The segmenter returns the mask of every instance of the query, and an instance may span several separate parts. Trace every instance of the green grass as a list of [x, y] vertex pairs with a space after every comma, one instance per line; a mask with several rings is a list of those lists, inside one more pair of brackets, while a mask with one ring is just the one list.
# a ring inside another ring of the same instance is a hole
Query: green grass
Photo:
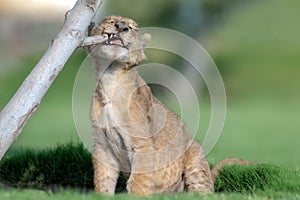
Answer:
[[216, 180], [215, 185], [215, 190], [218, 192], [231, 192], [250, 193], [254, 193], [258, 191], [271, 190], [279, 192], [285, 192], [298, 193], [300, 190], [299, 171], [291, 170], [284, 168], [276, 166], [263, 164], [257, 164], [259, 165], [239, 166], [235, 165], [231, 166], [224, 166]]
[[77, 145], [69, 144], [67, 145], [63, 145], [56, 148], [39, 151], [30, 150], [26, 150], [11, 157], [5, 157], [0, 164], [0, 178], [1, 182], [11, 187], [44, 189], [42, 188], [56, 186], [66, 187], [64, 186], [86, 189], [84, 188], [92, 188], [93, 184], [92, 180], [93, 170], [91, 163], [91, 156], [89, 152], [84, 149], [83, 145]]
[[148, 200], [182, 200], [186, 199], [213, 200], [227, 199], [234, 200], [255, 200], [278, 199], [284, 199], [293, 200], [300, 199], [300, 196], [290, 193], [271, 193], [267, 195], [261, 193], [250, 195], [252, 194], [242, 194], [238, 193], [226, 194], [213, 194], [202, 196], [198, 194], [185, 193], [173, 195], [154, 195], [150, 197], [144, 197], [134, 196], [123, 194], [119, 194], [112, 197], [110, 196], [106, 196], [100, 195], [93, 193], [84, 194], [72, 191], [65, 191], [58, 193], [50, 193], [41, 191], [31, 190], [19, 191], [15, 190], [11, 191], [0, 191], [0, 197], [7, 200], [13, 200], [18, 199], [27, 200], [63, 200], [67, 199], [78, 200], [100, 200], [98, 199], [105, 200], [139, 200], [143, 199]]
[[[91, 193], [82, 195], [78, 192], [85, 192], [93, 190], [93, 168], [90, 154], [81, 143], [77, 145], [70, 143], [66, 145], [62, 145], [55, 148], [38, 151], [27, 150], [20, 152], [13, 156], [7, 156], [0, 162], [0, 181], [2, 188], [37, 189], [46, 191], [51, 196], [56, 196], [58, 199], [60, 195], [73, 195], [78, 197], [93, 198], [95, 194]], [[215, 182], [215, 189], [216, 195], [211, 195], [205, 198], [212, 199], [219, 197], [225, 194], [233, 193], [229, 195], [240, 197], [242, 193], [246, 196], [260, 194], [267, 190], [267, 195], [296, 194], [300, 191], [300, 176], [299, 171], [288, 169], [281, 167], [270, 165], [257, 164], [248, 166], [225, 166], [221, 171]], [[195, 198], [198, 194], [180, 194], [167, 196], [155, 195], [152, 199], [163, 199], [188, 197]], [[117, 192], [125, 193], [126, 180], [121, 175], [117, 185]], [[35, 193], [37, 196], [46, 194], [42, 192], [26, 190], [26, 193]], [[13, 190], [8, 195], [19, 195], [19, 191]], [[126, 194], [116, 196], [119, 198], [124, 197], [129, 198]], [[7, 194], [0, 190], [0, 196]], [[52, 194], [52, 191], [56, 192], [60, 191], [59, 194]], [[66, 192], [66, 188], [71, 191]]]

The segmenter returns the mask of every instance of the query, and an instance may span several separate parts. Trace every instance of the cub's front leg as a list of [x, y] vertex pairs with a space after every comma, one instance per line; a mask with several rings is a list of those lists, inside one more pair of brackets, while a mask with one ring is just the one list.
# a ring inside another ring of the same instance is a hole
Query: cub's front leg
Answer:
[[119, 174], [119, 170], [116, 162], [114, 157], [109, 150], [104, 150], [101, 146], [100, 148], [94, 147], [94, 151], [93, 152], [92, 157], [94, 172], [94, 179], [95, 191], [100, 193], [113, 195], [115, 192], [117, 181]]
[[94, 179], [95, 191], [100, 193], [109, 194], [114, 194], [117, 181], [119, 174], [119, 166], [114, 154], [110, 146], [106, 136], [101, 127], [101, 122], [100, 122], [102, 106], [101, 99], [99, 95], [99, 86], [97, 85], [94, 95], [90, 112], [90, 116], [93, 129], [93, 138], [94, 142], [92, 155], [92, 159], [94, 171]]

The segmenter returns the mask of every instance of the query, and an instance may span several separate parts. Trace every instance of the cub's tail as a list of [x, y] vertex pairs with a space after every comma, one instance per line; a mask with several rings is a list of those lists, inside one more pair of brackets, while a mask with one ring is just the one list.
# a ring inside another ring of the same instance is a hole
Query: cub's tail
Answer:
[[247, 161], [249, 160], [244, 160], [236, 158], [227, 158], [225, 159], [220, 161], [212, 168], [211, 172], [213, 181], [215, 181], [215, 179], [219, 174], [219, 170], [225, 165], [249, 165], [256, 164], [255, 162]]

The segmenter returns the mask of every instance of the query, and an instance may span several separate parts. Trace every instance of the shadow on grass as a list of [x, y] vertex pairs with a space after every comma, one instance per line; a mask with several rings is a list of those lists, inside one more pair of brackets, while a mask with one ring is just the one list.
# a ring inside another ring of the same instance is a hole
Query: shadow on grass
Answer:
[[[5, 157], [0, 163], [0, 188], [9, 187], [22, 189], [27, 188], [56, 191], [67, 188], [74, 188], [83, 192], [89, 191], [93, 189], [93, 171], [91, 155], [88, 150], [86, 150], [82, 144], [77, 144], [69, 143], [52, 149], [48, 149], [40, 151], [27, 150], [10, 157]], [[231, 192], [252, 193], [256, 191], [267, 190], [294, 192], [300, 191], [300, 176], [298, 171], [282, 168], [275, 166], [261, 164], [263, 165], [237, 166], [224, 166], [216, 180], [215, 185], [216, 192]], [[121, 173], [117, 186], [117, 192], [125, 192], [126, 180]]]

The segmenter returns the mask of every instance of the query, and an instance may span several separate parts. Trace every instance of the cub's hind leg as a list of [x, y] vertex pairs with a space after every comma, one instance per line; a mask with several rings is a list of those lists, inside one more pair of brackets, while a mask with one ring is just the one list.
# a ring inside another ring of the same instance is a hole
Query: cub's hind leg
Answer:
[[127, 182], [127, 190], [129, 194], [140, 195], [149, 195], [154, 193], [155, 191], [155, 183], [153, 175], [154, 174], [150, 172], [147, 172], [143, 173], [132, 173], [128, 181]]
[[198, 192], [202, 194], [213, 192], [214, 188], [214, 184], [213, 183], [209, 165], [206, 159], [203, 151], [201, 147], [197, 142], [193, 141], [191, 145], [186, 152], [185, 155], [184, 177], [185, 185], [188, 191], [193, 192]]

